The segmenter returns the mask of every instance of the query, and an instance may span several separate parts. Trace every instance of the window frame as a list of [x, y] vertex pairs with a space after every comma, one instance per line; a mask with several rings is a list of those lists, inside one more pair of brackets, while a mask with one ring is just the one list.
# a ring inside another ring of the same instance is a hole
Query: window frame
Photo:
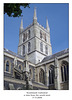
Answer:
[[[5, 63], [5, 70], [3, 71], [10, 73], [11, 73], [11, 64], [9, 60], [6, 60]], [[9, 62], [9, 71], [6, 70], [6, 63]]]
[[45, 54], [48, 54], [48, 47], [49, 46], [45, 45]]
[[40, 31], [40, 37], [42, 40], [42, 31]]
[[25, 55], [25, 45], [23, 45], [23, 55]]
[[40, 82], [44, 84], [45, 84], [45, 77], [44, 79], [45, 74], [44, 70], [41, 68], [40, 67], [39, 76], [39, 82]]
[[31, 44], [32, 43], [28, 42], [28, 52], [32, 51], [31, 50]]
[[54, 70], [54, 66], [50, 66], [49, 69], [49, 85], [55, 84], [54, 83], [54, 74], [55, 74]]
[[[68, 81], [69, 79], [69, 69], [68, 62], [64, 61], [61, 66], [61, 81], [64, 82]], [[67, 67], [68, 67], [68, 68], [67, 69]], [[63, 71], [62, 72], [62, 70], [63, 70]], [[67, 73], [67, 71], [68, 71], [68, 72]]]
[[43, 52], [43, 44], [44, 43], [40, 42], [40, 51]]

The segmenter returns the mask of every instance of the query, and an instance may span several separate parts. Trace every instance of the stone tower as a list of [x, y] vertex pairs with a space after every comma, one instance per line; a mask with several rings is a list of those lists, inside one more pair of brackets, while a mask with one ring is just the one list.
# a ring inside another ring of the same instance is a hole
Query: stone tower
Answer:
[[46, 18], [46, 29], [40, 25], [37, 21], [36, 8], [34, 10], [33, 23], [27, 27], [28, 28], [23, 29], [23, 19], [21, 19], [21, 22], [19, 34], [19, 41], [18, 50], [18, 54], [24, 56], [27, 54], [28, 56], [28, 61], [32, 62], [32, 63], [36, 64], [42, 61], [43, 58], [47, 56], [52, 55], [52, 49], [50, 39], [50, 29], [48, 24], [48, 20]]

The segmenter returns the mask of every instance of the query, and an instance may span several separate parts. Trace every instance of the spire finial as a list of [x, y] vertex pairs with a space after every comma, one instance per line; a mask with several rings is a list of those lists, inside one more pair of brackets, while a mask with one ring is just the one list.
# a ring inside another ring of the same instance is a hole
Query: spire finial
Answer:
[[20, 28], [23, 28], [23, 15], [21, 15], [21, 23]]
[[36, 7], [34, 7], [34, 13], [33, 22], [36, 23], [37, 21], [36, 9]]
[[36, 14], [36, 6], [34, 9], [34, 19], [37, 19]]
[[49, 33], [50, 30], [47, 17], [46, 18], [46, 28], [48, 31]]
[[21, 15], [21, 20], [20, 31], [21, 33], [23, 30], [23, 15]]

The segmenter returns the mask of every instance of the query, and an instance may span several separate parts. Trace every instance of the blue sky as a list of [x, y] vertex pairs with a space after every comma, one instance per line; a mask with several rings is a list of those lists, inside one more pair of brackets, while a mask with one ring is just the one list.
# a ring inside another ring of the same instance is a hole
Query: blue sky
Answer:
[[[69, 48], [69, 5], [64, 3], [62, 4], [58, 3], [60, 4], [51, 4], [45, 3], [39, 4], [33, 3], [35, 4], [30, 4], [30, 8], [25, 8], [21, 7], [22, 9], [23, 20], [23, 24], [24, 28], [25, 28], [33, 22], [34, 7], [38, 8], [37, 9], [37, 20], [39, 23], [40, 24], [45, 28], [46, 28], [46, 16], [48, 19], [50, 30], [50, 35], [52, 47], [52, 52], [53, 54], [60, 51], [65, 49], [68, 48]], [[17, 18], [16, 16], [16, 18], [8, 17], [5, 13], [4, 18], [4, 48], [8, 49], [16, 53], [17, 53], [17, 51], [19, 40], [19, 30], [21, 21], [21, 17]]]

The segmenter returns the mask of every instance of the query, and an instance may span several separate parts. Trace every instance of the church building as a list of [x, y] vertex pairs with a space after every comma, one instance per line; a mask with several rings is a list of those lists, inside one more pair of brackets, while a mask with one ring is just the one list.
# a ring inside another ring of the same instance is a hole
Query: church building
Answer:
[[36, 9], [35, 7], [34, 12], [33, 21], [31, 25], [24, 29], [23, 26], [23, 20], [21, 17], [21, 23], [19, 31], [19, 37], [18, 52], [17, 54], [7, 49], [4, 49], [4, 90], [29, 90], [27, 89], [34, 90], [68, 90], [69, 88], [69, 49], [66, 49], [57, 53], [53, 54], [52, 53], [52, 48], [50, 38], [50, 30], [48, 22], [48, 19], [46, 19], [46, 28], [45, 28], [38, 23], [37, 20]]

